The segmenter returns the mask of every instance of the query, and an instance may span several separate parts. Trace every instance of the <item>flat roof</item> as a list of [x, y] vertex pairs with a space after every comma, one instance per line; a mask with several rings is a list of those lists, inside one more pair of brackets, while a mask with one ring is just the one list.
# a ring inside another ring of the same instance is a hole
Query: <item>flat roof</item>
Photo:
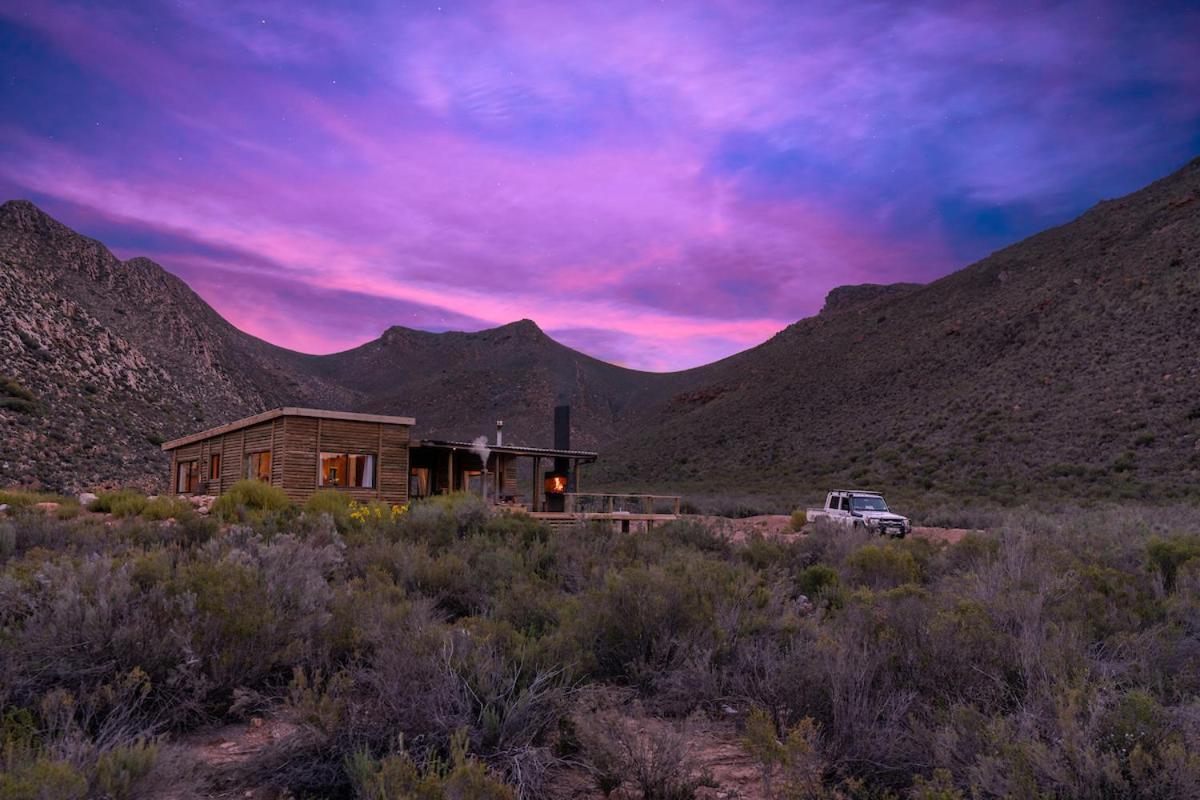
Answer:
[[[516, 445], [501, 445], [487, 444], [489, 452], [523, 456], [557, 457], [596, 460], [600, 455], [596, 452], [592, 451], [557, 449]], [[443, 440], [421, 440], [411, 442], [410, 447], [420, 447], [424, 446], [445, 449], [456, 449], [473, 450], [476, 446], [474, 442]]]
[[416, 420], [411, 417], [394, 416], [293, 407], [282, 407], [244, 418], [200, 432], [166, 442], [160, 448], [166, 452], [199, 441], [285, 416], [292, 416], [412, 426]]

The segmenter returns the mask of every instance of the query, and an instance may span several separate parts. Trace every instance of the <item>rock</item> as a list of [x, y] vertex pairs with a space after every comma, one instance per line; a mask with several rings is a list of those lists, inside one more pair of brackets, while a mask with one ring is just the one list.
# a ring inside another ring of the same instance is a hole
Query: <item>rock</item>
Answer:
[[78, 501], [80, 505], [86, 508], [86, 507], [99, 498], [96, 494], [89, 492], [83, 492], [78, 495]]
[[56, 502], [42, 502], [37, 504], [33, 507], [46, 513], [53, 513], [58, 511], [60, 504]]
[[10, 507], [8, 504], [0, 504], [0, 513], [4, 513], [8, 511]]

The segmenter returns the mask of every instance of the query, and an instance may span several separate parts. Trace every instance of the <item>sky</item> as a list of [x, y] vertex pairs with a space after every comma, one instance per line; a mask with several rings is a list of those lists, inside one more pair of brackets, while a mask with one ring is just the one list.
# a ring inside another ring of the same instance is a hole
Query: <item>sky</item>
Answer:
[[671, 370], [703, 364], [748, 348], [819, 308], [835, 285], [934, 280], [1004, 246], [1163, 176], [1200, 153], [1200, 4], [1079, 2], [628, 2], [309, 2], [87, 2], [0, 0], [0, 199], [26, 198], [125, 258], [147, 255], [181, 278], [236, 326], [274, 343], [309, 353], [333, 353], [371, 340], [392, 324], [431, 330], [477, 330], [529, 317], [557, 340], [597, 357], [638, 369]]

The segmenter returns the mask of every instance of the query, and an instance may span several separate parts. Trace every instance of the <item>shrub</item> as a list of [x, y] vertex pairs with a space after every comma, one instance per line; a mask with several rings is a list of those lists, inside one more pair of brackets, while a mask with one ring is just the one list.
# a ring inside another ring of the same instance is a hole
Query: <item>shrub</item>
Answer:
[[64, 503], [67, 499], [62, 496], [53, 493], [16, 489], [0, 490], [0, 504], [6, 504], [14, 508], [26, 508], [39, 503], [48, 502]]
[[1190, 536], [1170, 538], [1153, 537], [1147, 542], [1146, 551], [1152, 566], [1159, 571], [1163, 578], [1164, 586], [1169, 590], [1173, 589], [1179, 568], [1187, 562], [1200, 556], [1200, 537]]
[[4, 764], [5, 768], [0, 771], [0, 797], [4, 800], [81, 800], [87, 795], [88, 783], [83, 773], [67, 761], [38, 756], [30, 760]]
[[904, 584], [917, 582], [920, 577], [920, 570], [917, 562], [912, 553], [895, 545], [866, 545], [850, 555], [846, 560], [846, 564], [855, 581], [875, 589], [896, 587]]
[[609, 710], [575, 718], [574, 724], [584, 759], [589, 765], [601, 789], [609, 792], [627, 782], [636, 786], [644, 800], [692, 800], [701, 787], [716, 787], [711, 775], [699, 767], [689, 725], [663, 725], [659, 730], [645, 730], [644, 720], [624, 717], [614, 711]]
[[806, 510], [802, 509], [797, 509], [792, 512], [790, 519], [790, 529], [795, 532], [801, 531], [807, 523], [807, 517]]
[[140, 514], [146, 520], [159, 520], [174, 519], [178, 520], [194, 512], [193, 506], [186, 500], [176, 496], [162, 495], [148, 501], [143, 508]]
[[126, 517], [139, 515], [145, 508], [148, 501], [146, 495], [131, 489], [124, 489], [111, 492], [102, 492], [88, 506], [90, 511], [101, 513], [108, 513], [118, 517]]
[[95, 781], [110, 800], [129, 800], [134, 797], [134, 790], [138, 783], [151, 772], [157, 760], [158, 748], [154, 743], [139, 739], [127, 745], [117, 746], [102, 753], [98, 759], [95, 770]]
[[484, 765], [468, 755], [466, 730], [457, 732], [451, 743], [451, 757], [448, 763], [434, 757], [422, 770], [408, 753], [403, 751], [377, 760], [360, 751], [347, 760], [346, 771], [357, 797], [363, 800], [399, 800], [404, 797], [420, 800], [514, 800], [515, 796], [511, 788], [489, 774]]
[[815, 598], [823, 592], [836, 586], [838, 582], [838, 575], [837, 571], [825, 564], [814, 564], [802, 570], [797, 579], [801, 591], [810, 598]]
[[263, 481], [252, 479], [245, 479], [237, 482], [219, 497], [212, 506], [211, 513], [223, 521], [232, 522], [246, 519], [249, 516], [259, 516], [263, 513], [284, 511], [292, 506], [291, 500], [282, 490]]
[[339, 530], [345, 530], [349, 524], [349, 514], [351, 499], [349, 495], [335, 489], [328, 489], [315, 492], [304, 503], [303, 510], [308, 513], [317, 514], [325, 513], [330, 515]]
[[14, 380], [0, 374], [0, 408], [24, 414], [38, 414], [41, 410], [41, 406], [36, 395]]

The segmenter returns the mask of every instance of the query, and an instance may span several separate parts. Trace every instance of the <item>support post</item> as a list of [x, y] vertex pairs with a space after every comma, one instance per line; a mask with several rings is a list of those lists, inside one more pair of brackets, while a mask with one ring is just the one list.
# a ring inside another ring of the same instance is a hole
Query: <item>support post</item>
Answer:
[[540, 474], [540, 457], [534, 456], [532, 460], [533, 466], [533, 471], [531, 489], [532, 511], [537, 512], [541, 510], [540, 505], [541, 483]]

